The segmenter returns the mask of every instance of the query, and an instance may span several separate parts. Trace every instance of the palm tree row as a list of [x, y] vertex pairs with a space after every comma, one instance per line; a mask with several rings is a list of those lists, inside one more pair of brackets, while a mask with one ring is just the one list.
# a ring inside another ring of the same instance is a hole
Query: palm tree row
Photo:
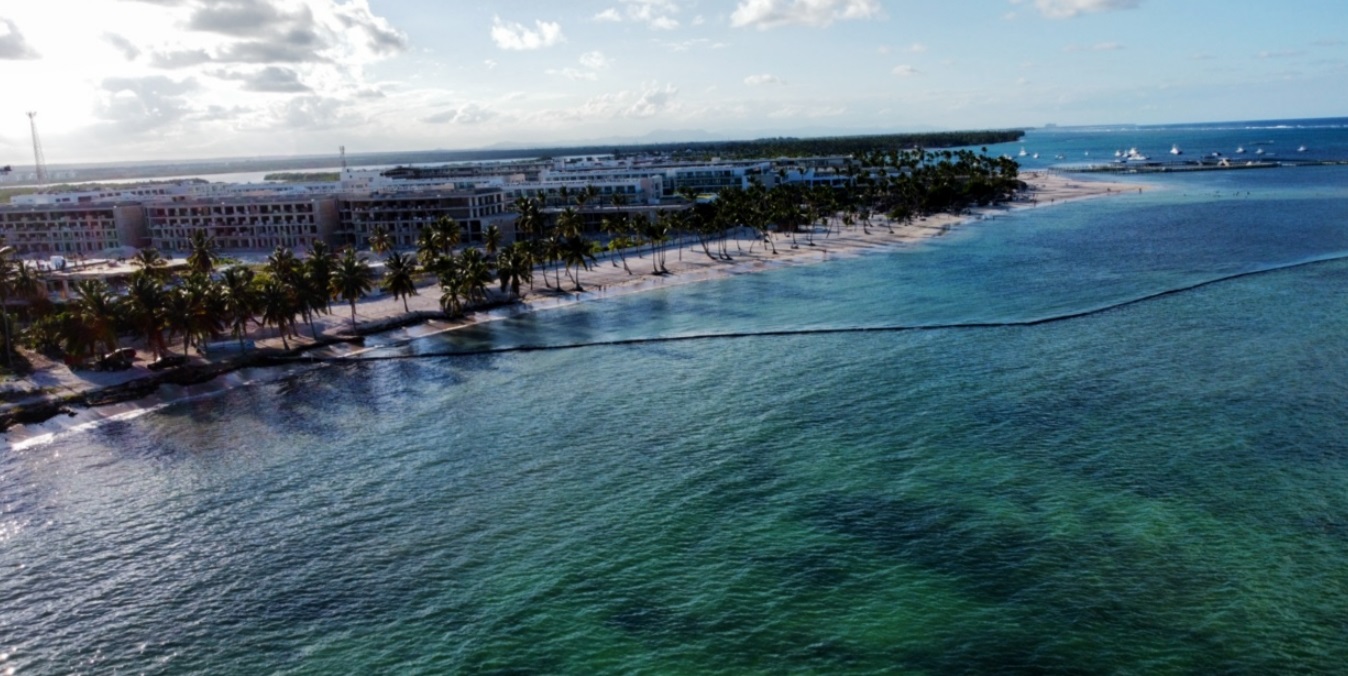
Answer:
[[334, 298], [350, 303], [354, 327], [356, 301], [371, 291], [374, 275], [370, 265], [349, 248], [339, 256], [320, 243], [302, 260], [286, 247], [275, 250], [260, 269], [234, 266], [217, 273], [214, 244], [204, 235], [193, 237], [193, 249], [182, 272], [169, 272], [167, 261], [153, 248], [142, 249], [131, 261], [138, 269], [130, 275], [123, 293], [118, 293], [102, 279], [85, 279], [74, 284], [72, 300], [60, 305], [50, 302], [45, 284], [26, 263], [4, 267], [3, 289], [28, 300], [28, 324], [21, 337], [30, 348], [66, 357], [71, 363], [82, 363], [99, 354], [117, 351], [123, 336], [136, 336], [156, 358], [171, 353], [170, 343], [180, 339], [182, 355], [227, 332], [243, 346], [250, 327], [274, 327], [287, 349], [301, 322], [307, 324], [314, 339], [318, 338], [315, 316], [329, 313]]

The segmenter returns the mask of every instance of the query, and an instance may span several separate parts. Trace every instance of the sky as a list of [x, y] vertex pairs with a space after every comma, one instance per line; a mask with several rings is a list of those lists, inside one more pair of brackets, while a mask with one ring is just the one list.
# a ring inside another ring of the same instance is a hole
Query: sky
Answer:
[[326, 154], [441, 149], [731, 138], [1125, 123], [1151, 124], [1256, 119], [1348, 116], [1348, 2], [1335, 0], [611, 0], [458, 2], [423, 0], [4, 0], [0, 16], [0, 164], [32, 165], [28, 111], [34, 111], [47, 163], [65, 163]]

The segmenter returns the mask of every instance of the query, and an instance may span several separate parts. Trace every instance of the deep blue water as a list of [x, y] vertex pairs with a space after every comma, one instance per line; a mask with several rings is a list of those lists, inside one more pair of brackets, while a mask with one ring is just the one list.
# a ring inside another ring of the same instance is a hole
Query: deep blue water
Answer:
[[[1029, 130], [1022, 142], [989, 146], [990, 153], [1014, 156], [1027, 169], [1107, 163], [1114, 161], [1116, 151], [1126, 152], [1134, 148], [1151, 160], [1162, 161], [1194, 160], [1218, 153], [1234, 162], [1253, 161], [1348, 161], [1348, 118], [1326, 118], [1310, 120], [1278, 120], [1233, 122], [1213, 124], [1138, 125], [1112, 125], [1089, 127], [1044, 128]], [[1183, 153], [1177, 156], [1169, 154], [1174, 145]], [[1019, 157], [1019, 148], [1025, 148], [1027, 156]], [[1243, 147], [1244, 154], [1236, 154]]]
[[[876, 333], [757, 337], [384, 362], [243, 375], [260, 382], [0, 454], [0, 668], [20, 673], [494, 673], [695, 672], [700, 673], [1335, 672], [1348, 662], [1348, 378], [1348, 187], [1345, 168], [1301, 168], [1147, 178], [1160, 190], [994, 216], [920, 247], [691, 285], [538, 313], [394, 348], [411, 352], [776, 329], [1021, 322], [1101, 308], [1085, 317], [1035, 325]], [[1132, 304], [1155, 293], [1264, 269], [1270, 270]]]

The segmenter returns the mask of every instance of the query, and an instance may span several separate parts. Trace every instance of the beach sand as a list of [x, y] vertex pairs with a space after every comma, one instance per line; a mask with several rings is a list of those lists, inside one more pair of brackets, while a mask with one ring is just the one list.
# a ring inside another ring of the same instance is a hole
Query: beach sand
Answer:
[[[881, 217], [873, 218], [868, 226], [843, 227], [835, 219], [826, 237], [823, 225], [816, 225], [812, 246], [803, 232], [795, 236], [774, 234], [775, 252], [754, 237], [748, 228], [733, 234], [727, 245], [732, 261], [707, 256], [696, 237], [665, 245], [665, 274], [652, 274], [651, 254], [647, 246], [625, 252], [626, 269], [617, 254], [604, 254], [590, 270], [579, 273], [584, 293], [574, 292], [565, 272], [560, 275], [564, 291], [546, 288], [543, 278], [555, 279], [555, 269], [534, 270], [534, 291], [527, 290], [523, 301], [486, 313], [470, 313], [462, 319], [447, 320], [440, 314], [438, 285], [428, 277], [418, 285], [419, 295], [408, 298], [406, 312], [402, 301], [380, 292], [357, 303], [356, 318], [359, 331], [364, 333], [423, 319], [415, 334], [427, 335], [451, 330], [476, 323], [603, 298], [712, 279], [784, 265], [819, 263], [875, 250], [902, 247], [945, 234], [962, 223], [987, 218], [1009, 210], [1044, 207], [1080, 199], [1134, 193], [1147, 188], [1138, 184], [1103, 182], [1044, 172], [1026, 172], [1021, 176], [1032, 188], [1015, 202], [962, 215], [937, 214], [908, 224], [891, 223]], [[17, 406], [30, 407], [83, 397], [98, 398], [99, 392], [161, 375], [147, 369], [140, 358], [130, 370], [108, 373], [69, 370], [65, 365], [36, 358], [32, 374], [6, 383], [5, 403], [0, 404], [0, 413]], [[318, 317], [314, 323], [325, 343], [352, 330], [349, 304], [335, 301], [332, 314]], [[262, 352], [281, 352], [283, 342], [274, 328], [249, 331]], [[296, 324], [301, 337], [288, 339], [291, 350], [314, 347], [308, 323]], [[142, 358], [149, 353], [142, 346], [124, 340], [123, 346], [137, 347]], [[194, 354], [191, 362], [203, 366], [213, 361]], [[213, 360], [223, 368], [230, 367], [227, 357]], [[716, 253], [717, 242], [710, 242], [711, 252]], [[492, 289], [496, 301], [505, 298]], [[359, 350], [342, 345], [339, 350]]]

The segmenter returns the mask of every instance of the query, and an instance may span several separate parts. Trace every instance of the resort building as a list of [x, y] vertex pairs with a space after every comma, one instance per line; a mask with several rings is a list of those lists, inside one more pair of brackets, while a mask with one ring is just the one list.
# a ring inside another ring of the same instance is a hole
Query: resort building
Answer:
[[122, 247], [142, 247], [150, 245], [145, 219], [145, 207], [140, 204], [105, 204], [6, 206], [0, 207], [0, 234], [19, 256], [49, 255], [54, 254], [65, 256], [91, 256]]
[[502, 232], [503, 243], [514, 239], [514, 214], [508, 211], [505, 192], [498, 188], [477, 188], [479, 189], [448, 192], [417, 192], [354, 194], [342, 194], [337, 201], [340, 225], [335, 234], [335, 245], [367, 246], [369, 238], [377, 227], [388, 233], [395, 248], [414, 247], [422, 226], [429, 226], [446, 217], [453, 219], [461, 226], [463, 243], [481, 243], [488, 227], [495, 224]]
[[321, 241], [330, 243], [338, 226], [338, 199], [331, 195], [316, 197], [284, 194], [266, 197], [234, 197], [186, 202], [155, 203], [145, 206], [149, 227], [150, 245], [164, 252], [189, 252], [192, 233], [203, 229], [222, 250], [242, 250], [265, 251], [281, 246], [297, 250], [311, 249], [314, 243]]

